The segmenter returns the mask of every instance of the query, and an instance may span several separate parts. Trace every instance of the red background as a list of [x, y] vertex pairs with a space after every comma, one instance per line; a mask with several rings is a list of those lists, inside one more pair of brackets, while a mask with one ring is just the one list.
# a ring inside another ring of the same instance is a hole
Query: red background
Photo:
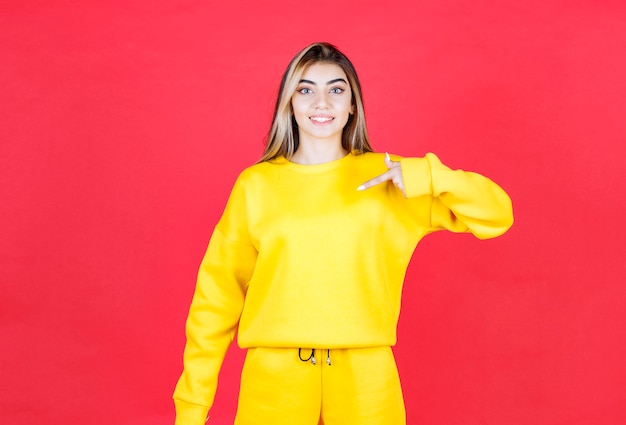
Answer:
[[[370, 132], [375, 149], [410, 156], [435, 151], [449, 166], [479, 171], [499, 182], [513, 198], [517, 223], [503, 238], [482, 242], [466, 235], [436, 234], [422, 241], [407, 274], [396, 354], [406, 398], [409, 424], [578, 424], [613, 425], [626, 422], [626, 330], [624, 161], [626, 134], [626, 4], [622, 1], [497, 1], [295, 2], [288, 0], [220, 2], [206, 1], [21, 1], [0, 3], [0, 339], [0, 422], [10, 424], [173, 424], [171, 394], [181, 368], [185, 320], [200, 260], [238, 171], [259, 159], [281, 73], [294, 53], [312, 41], [333, 41], [354, 61], [363, 82]], [[234, 348], [228, 356], [212, 418], [214, 424], [232, 424], [242, 353]]]

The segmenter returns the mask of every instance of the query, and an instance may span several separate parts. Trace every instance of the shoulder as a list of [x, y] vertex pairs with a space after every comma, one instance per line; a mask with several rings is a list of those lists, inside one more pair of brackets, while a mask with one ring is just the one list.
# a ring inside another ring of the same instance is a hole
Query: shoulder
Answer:
[[247, 186], [253, 186], [261, 182], [266, 182], [275, 178], [280, 174], [280, 170], [284, 169], [285, 160], [275, 159], [277, 160], [266, 161], [254, 164], [242, 170], [237, 177], [235, 184], [236, 187]]
[[249, 166], [242, 171], [241, 172], [238, 179], [248, 180], [266, 176], [275, 172], [284, 167], [280, 167], [285, 164], [286, 161], [282, 157], [273, 160], [260, 162]]

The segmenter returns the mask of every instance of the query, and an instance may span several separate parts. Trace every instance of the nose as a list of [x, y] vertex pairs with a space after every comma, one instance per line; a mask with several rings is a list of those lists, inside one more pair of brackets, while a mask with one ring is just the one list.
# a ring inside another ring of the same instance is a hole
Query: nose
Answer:
[[328, 107], [329, 103], [328, 98], [328, 94], [323, 91], [319, 92], [321, 93], [317, 93], [315, 100], [314, 106], [318, 109], [325, 109]]

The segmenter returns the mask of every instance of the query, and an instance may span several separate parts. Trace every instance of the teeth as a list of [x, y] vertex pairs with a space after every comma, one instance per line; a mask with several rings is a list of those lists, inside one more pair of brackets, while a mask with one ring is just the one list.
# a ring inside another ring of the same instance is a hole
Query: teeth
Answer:
[[328, 117], [311, 117], [310, 119], [317, 122], [327, 122], [332, 120], [332, 118]]

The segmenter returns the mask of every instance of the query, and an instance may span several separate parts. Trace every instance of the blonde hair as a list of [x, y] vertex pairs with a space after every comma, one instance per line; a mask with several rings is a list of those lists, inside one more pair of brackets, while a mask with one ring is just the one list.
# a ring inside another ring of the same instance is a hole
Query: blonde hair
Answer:
[[290, 62], [282, 78], [276, 103], [271, 127], [267, 137], [265, 150], [260, 162], [268, 161], [282, 156], [288, 159], [292, 157], [299, 145], [298, 127], [294, 117], [291, 102], [293, 96], [304, 72], [310, 65], [318, 63], [328, 63], [338, 65], [345, 73], [352, 92], [352, 104], [354, 108], [354, 112], [349, 118], [343, 130], [342, 139], [342, 146], [346, 151], [358, 154], [372, 151], [366, 126], [362, 93], [360, 82], [355, 69], [349, 59], [332, 44], [321, 42], [309, 45], [297, 54]]

